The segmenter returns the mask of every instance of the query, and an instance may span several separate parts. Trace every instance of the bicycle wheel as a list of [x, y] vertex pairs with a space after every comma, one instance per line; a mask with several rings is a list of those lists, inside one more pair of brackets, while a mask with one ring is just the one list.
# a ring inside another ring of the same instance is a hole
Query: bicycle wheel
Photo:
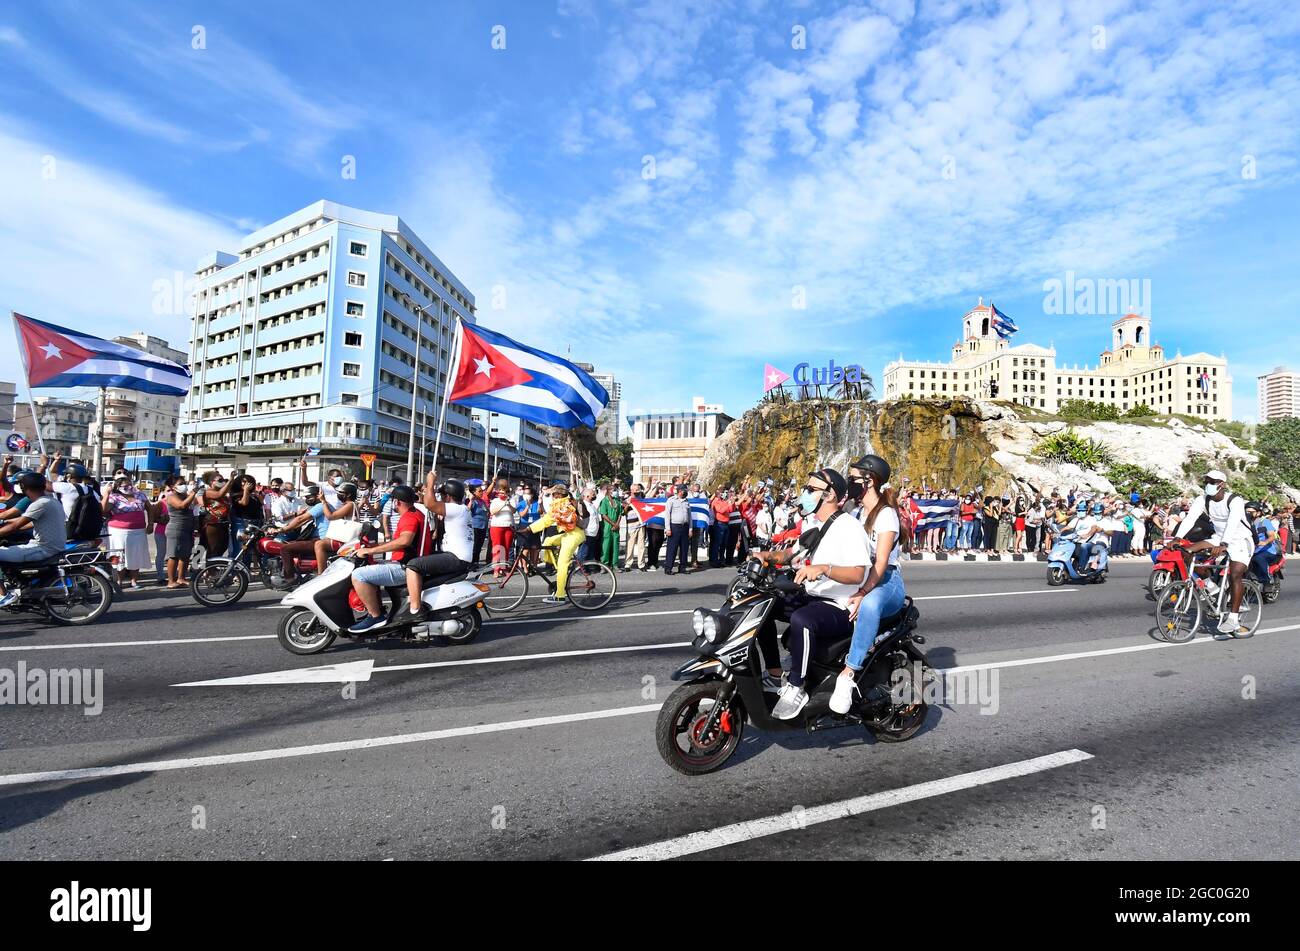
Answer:
[[1181, 643], [1191, 640], [1200, 628], [1202, 617], [1202, 604], [1191, 581], [1177, 581], [1165, 587], [1157, 601], [1156, 618], [1156, 630], [1161, 638], [1172, 643]]
[[478, 579], [480, 583], [488, 585], [490, 590], [483, 596], [483, 603], [489, 613], [505, 613], [519, 606], [527, 596], [529, 584], [528, 574], [514, 562], [496, 562], [484, 568]]
[[613, 571], [605, 564], [595, 561], [589, 561], [574, 566], [567, 581], [567, 598], [574, 606], [584, 611], [594, 611], [603, 608], [612, 600], [617, 588], [617, 580]]

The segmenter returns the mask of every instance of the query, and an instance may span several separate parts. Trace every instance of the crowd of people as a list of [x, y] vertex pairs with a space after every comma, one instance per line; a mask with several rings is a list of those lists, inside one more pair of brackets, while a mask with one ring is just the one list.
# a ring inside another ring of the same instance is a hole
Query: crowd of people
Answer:
[[[60, 502], [70, 541], [100, 539], [114, 553], [122, 585], [135, 590], [150, 572], [167, 588], [185, 587], [196, 544], [208, 557], [240, 555], [240, 532], [249, 525], [274, 525], [282, 532], [284, 577], [292, 583], [300, 557], [324, 564], [332, 552], [354, 538], [335, 530], [341, 525], [378, 525], [376, 544], [391, 544], [398, 533], [400, 476], [383, 481], [353, 477], [339, 469], [329, 469], [320, 484], [309, 478], [305, 456], [294, 479], [260, 481], [243, 472], [213, 470], [151, 482], [119, 469], [110, 480], [96, 480], [82, 463], [65, 461], [57, 454], [16, 473], [12, 457], [5, 457], [0, 474], [0, 529], [9, 548], [30, 543], [35, 525], [12, 531], [31, 503], [20, 485], [23, 475], [40, 475], [44, 494]], [[570, 484], [529, 480], [465, 480], [465, 504], [471, 535], [468, 562], [473, 569], [510, 559], [515, 541], [558, 548], [562, 568], [572, 560], [598, 560], [617, 571], [683, 573], [737, 565], [754, 549], [768, 549], [800, 528], [797, 485], [761, 478], [708, 488], [687, 476], [645, 484], [600, 480]], [[1111, 555], [1142, 554], [1175, 533], [1189, 503], [1186, 499], [1152, 500], [1141, 495], [1093, 494], [1074, 487], [1031, 493], [987, 493], [984, 487], [937, 489], [902, 478], [896, 496], [902, 552], [971, 552], [1036, 554], [1050, 549], [1056, 536], [1077, 517], [1082, 507], [1105, 532]], [[1296, 506], [1261, 513], [1277, 527], [1283, 550], [1294, 552], [1298, 541]], [[431, 551], [441, 551], [446, 532], [441, 518], [430, 521]], [[649, 522], [633, 502], [648, 499], [665, 500]]]

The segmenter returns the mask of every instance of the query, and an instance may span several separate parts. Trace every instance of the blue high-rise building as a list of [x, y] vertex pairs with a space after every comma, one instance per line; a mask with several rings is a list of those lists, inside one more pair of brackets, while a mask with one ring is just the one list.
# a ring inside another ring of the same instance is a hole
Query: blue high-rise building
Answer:
[[[456, 318], [475, 323], [475, 297], [400, 218], [320, 201], [250, 234], [236, 254], [217, 252], [198, 265], [190, 351], [193, 385], [182, 414], [181, 439], [185, 460], [198, 468], [239, 466], [262, 478], [287, 477], [307, 447], [320, 449], [308, 462], [313, 476], [332, 467], [361, 474], [360, 453], [377, 454], [373, 476], [404, 473], [412, 414], [412, 381], [416, 381], [417, 465], [423, 440], [429, 465], [452, 352]], [[440, 470], [470, 476], [482, 472], [484, 435], [465, 408], [450, 405], [447, 411]]]

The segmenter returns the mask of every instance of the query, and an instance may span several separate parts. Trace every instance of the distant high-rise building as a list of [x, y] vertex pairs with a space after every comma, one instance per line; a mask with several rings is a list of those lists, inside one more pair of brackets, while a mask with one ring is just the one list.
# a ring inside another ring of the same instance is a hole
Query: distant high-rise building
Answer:
[[609, 397], [609, 402], [597, 419], [595, 430], [597, 441], [602, 444], [617, 444], [620, 440], [620, 423], [621, 385], [612, 373], [596, 371], [593, 365], [586, 363], [575, 363], [577, 367], [590, 374], [597, 383], [604, 387]]
[[1289, 417], [1300, 417], [1300, 373], [1290, 371], [1283, 367], [1276, 367], [1273, 371], [1258, 377], [1258, 419], [1261, 423], [1273, 419]]
[[15, 407], [14, 429], [24, 434], [35, 448], [39, 443], [37, 432], [48, 454], [61, 453], [66, 457], [84, 457], [91, 427], [95, 421], [97, 408], [94, 402], [79, 400], [67, 400], [40, 396], [34, 398], [36, 417], [33, 421], [31, 406], [24, 402]]
[[698, 471], [705, 454], [714, 441], [733, 420], [723, 412], [721, 404], [706, 404], [701, 397], [695, 397], [692, 412], [658, 413], [629, 417], [634, 452], [632, 480], [650, 487], [653, 483], [681, 477], [692, 478]]
[[[127, 442], [147, 441], [175, 446], [184, 397], [151, 394], [132, 389], [107, 388], [105, 395], [104, 424], [101, 471], [110, 472], [125, 465]], [[167, 341], [140, 332], [113, 338], [114, 342], [181, 364], [188, 363], [188, 354], [171, 347]], [[93, 425], [89, 435], [91, 446], [95, 443], [96, 433]]]
[[16, 384], [9, 382], [0, 381], [0, 439], [6, 437], [10, 431], [14, 431], [15, 416]]

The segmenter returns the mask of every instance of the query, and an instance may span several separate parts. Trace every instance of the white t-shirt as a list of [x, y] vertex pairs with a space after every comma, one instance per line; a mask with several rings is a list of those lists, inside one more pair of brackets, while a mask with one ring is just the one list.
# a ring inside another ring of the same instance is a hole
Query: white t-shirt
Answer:
[[489, 509], [490, 513], [490, 527], [511, 527], [514, 522], [514, 509], [510, 499], [502, 499], [494, 497], [491, 501]]
[[282, 494], [278, 494], [273, 499], [270, 506], [270, 512], [272, 519], [278, 522], [287, 522], [304, 509], [301, 503], [296, 497], [292, 499]]
[[[61, 480], [53, 483], [50, 488], [59, 499], [65, 512], [65, 517], [71, 517], [76, 501], [81, 491], [76, 484]], [[84, 487], [85, 491], [89, 491], [89, 487]]]
[[[856, 592], [865, 578], [865, 567], [871, 564], [868, 536], [861, 523], [851, 516], [843, 515], [832, 523], [813, 554], [813, 563], [835, 567], [864, 567], [863, 576], [852, 583], [845, 584], [834, 581], [828, 577], [805, 583], [805, 591], [811, 595], [832, 600], [840, 609], [847, 609], [849, 600]], [[805, 531], [813, 527], [820, 527], [810, 518], [805, 518], [803, 526]]]
[[443, 550], [454, 554], [464, 562], [469, 563], [473, 562], [473, 532], [469, 509], [467, 506], [450, 501], [445, 501], [445, 512], [443, 516], [444, 527]]
[[[901, 526], [896, 510], [888, 506], [884, 506], [879, 511], [872, 527], [868, 532], [868, 547], [870, 558], [869, 565], [875, 565], [879, 545], [878, 540], [881, 534], [893, 531], [895, 535], [893, 545], [889, 554], [888, 564], [892, 567], [897, 567], [898, 563], [901, 541]], [[862, 518], [866, 518], [866, 511], [862, 509]]]

